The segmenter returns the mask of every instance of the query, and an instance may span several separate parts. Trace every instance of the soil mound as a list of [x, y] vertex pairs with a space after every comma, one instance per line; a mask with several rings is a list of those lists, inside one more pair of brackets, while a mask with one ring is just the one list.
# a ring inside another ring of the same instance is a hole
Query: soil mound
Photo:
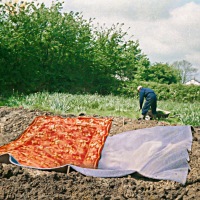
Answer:
[[[192, 150], [190, 153], [190, 162], [189, 162], [191, 169], [188, 175], [186, 184], [183, 185], [174, 181], [154, 180], [143, 177], [136, 173], [125, 177], [117, 178], [98, 178], [85, 176], [71, 169], [69, 174], [65, 173], [51, 172], [23, 168], [9, 164], [0, 164], [0, 199], [27, 199], [34, 200], [36, 199], [47, 200], [83, 199], [113, 200], [134, 199], [181, 199], [200, 199], [200, 167], [200, 127], [193, 127], [193, 139]], [[28, 126], [36, 116], [47, 115], [53, 115], [52, 113], [35, 110], [29, 110], [22, 108], [18, 108], [0, 107], [0, 146], [1, 146], [17, 138]], [[125, 131], [157, 126], [165, 126], [170, 125], [165, 122], [153, 120], [145, 121], [141, 121], [120, 117], [114, 117], [113, 120], [110, 135], [114, 135]], [[63, 115], [63, 117], [74, 117], [74, 115]]]

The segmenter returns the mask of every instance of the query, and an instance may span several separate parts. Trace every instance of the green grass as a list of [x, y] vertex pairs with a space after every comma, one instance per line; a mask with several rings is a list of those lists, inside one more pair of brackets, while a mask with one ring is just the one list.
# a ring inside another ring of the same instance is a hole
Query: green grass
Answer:
[[[128, 98], [110, 95], [106, 96], [102, 96], [97, 94], [91, 95], [75, 95], [63, 93], [54, 93], [42, 92], [40, 93], [36, 93], [26, 96], [12, 96], [5, 100], [0, 105], [4, 104], [2, 105], [13, 107], [23, 106], [24, 108], [31, 109], [36, 109], [48, 111], [58, 114], [72, 114], [79, 115], [80, 113], [84, 113], [87, 115], [91, 115], [96, 114], [102, 116], [119, 116], [137, 119], [140, 114], [138, 111], [139, 106], [138, 99]], [[160, 119], [172, 123], [176, 123], [184, 125], [200, 126], [200, 102], [190, 103], [185, 103], [169, 101], [158, 101], [158, 108], [169, 111], [171, 112], [168, 119]]]

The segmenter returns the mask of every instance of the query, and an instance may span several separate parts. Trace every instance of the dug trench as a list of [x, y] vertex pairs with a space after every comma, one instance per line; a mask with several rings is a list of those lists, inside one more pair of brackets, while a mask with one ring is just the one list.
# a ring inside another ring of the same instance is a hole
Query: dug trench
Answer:
[[[83, 199], [114, 200], [133, 199], [174, 199], [178, 200], [195, 199], [200, 199], [200, 127], [193, 127], [193, 138], [192, 149], [189, 153], [190, 159], [189, 163], [191, 168], [188, 174], [186, 184], [183, 185], [173, 181], [148, 179], [136, 173], [124, 177], [116, 178], [98, 178], [86, 176], [71, 169], [68, 173], [64, 173], [43, 171], [19, 167], [11, 164], [4, 164], [0, 163], [0, 199], [4, 200], [9, 199], [20, 199], [33, 200], [38, 199], [48, 200]], [[0, 107], [0, 146], [8, 143], [16, 139], [28, 126], [36, 116], [47, 115], [53, 115], [52, 113], [35, 110], [29, 110], [22, 108], [18, 108]], [[160, 120], [141, 121], [120, 117], [114, 117], [109, 135], [114, 135], [125, 131], [157, 126], [169, 126], [169, 124]], [[61, 115], [64, 117], [74, 117], [74, 115]]]

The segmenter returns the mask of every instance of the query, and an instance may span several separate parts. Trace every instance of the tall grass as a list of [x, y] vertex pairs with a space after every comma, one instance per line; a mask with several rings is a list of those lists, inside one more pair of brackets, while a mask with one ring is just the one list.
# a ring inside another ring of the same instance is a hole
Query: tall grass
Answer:
[[[131, 118], [138, 118], [140, 114], [138, 111], [139, 106], [138, 99], [121, 97], [117, 96], [110, 95], [106, 96], [102, 96], [97, 94], [91, 95], [75, 95], [63, 93], [54, 93], [43, 92], [31, 94], [27, 96], [13, 96], [8, 99], [7, 100], [5, 105], [14, 107], [21, 106], [28, 109], [38, 109], [52, 112], [58, 114], [69, 114], [69, 113], [77, 115], [81, 113], [85, 113], [87, 115], [94, 115], [94, 114], [102, 116], [119, 116]], [[191, 103], [186, 103], [167, 101], [158, 101], [158, 108], [165, 110], [171, 111], [169, 118], [164, 120], [172, 123], [176, 123], [184, 125], [200, 126], [200, 103], [198, 102], [190, 104]]]

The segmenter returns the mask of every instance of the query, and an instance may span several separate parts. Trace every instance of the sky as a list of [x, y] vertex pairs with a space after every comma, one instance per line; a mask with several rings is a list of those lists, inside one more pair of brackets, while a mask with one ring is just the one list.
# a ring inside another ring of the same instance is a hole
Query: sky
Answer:
[[[81, 13], [85, 19], [94, 18], [94, 24], [105, 24], [105, 26], [109, 28], [114, 24], [120, 23], [124, 23], [124, 31], [128, 30], [128, 34], [134, 41], [138, 40], [143, 53], [147, 56], [152, 64], [158, 62], [167, 63], [171, 64], [175, 61], [180, 61], [185, 60], [192, 64], [192, 67], [198, 68], [198, 72], [195, 74], [195, 78], [200, 82], [200, 0], [192, 0], [194, 1], [186, 0], [64, 0], [63, 9], [64, 12], [68, 12], [72, 11]], [[47, 6], [51, 4], [52, 0], [37, 0], [37, 2], [45, 2]]]

